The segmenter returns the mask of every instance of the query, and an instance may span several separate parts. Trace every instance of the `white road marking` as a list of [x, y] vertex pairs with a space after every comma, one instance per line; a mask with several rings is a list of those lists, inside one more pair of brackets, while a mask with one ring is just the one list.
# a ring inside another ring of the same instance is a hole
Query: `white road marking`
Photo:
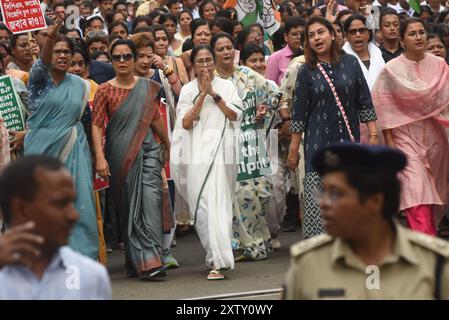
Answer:
[[220, 300], [233, 299], [245, 297], [245, 298], [252, 297], [258, 297], [276, 295], [280, 294], [283, 290], [280, 288], [275, 288], [277, 289], [260, 290], [256, 291], [242, 292], [231, 293], [219, 295], [213, 295], [201, 297], [185, 299], [183, 300]]

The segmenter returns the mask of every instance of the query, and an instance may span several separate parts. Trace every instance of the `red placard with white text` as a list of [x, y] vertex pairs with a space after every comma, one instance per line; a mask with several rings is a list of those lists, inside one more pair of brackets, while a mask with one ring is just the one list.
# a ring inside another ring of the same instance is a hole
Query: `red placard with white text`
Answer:
[[0, 0], [3, 21], [11, 32], [15, 34], [43, 29], [47, 28], [39, 0]]

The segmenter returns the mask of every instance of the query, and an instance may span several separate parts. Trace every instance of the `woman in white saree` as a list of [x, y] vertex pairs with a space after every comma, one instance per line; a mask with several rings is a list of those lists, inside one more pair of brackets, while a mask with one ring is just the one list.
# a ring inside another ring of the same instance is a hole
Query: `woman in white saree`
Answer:
[[209, 46], [201, 45], [192, 50], [191, 59], [197, 78], [182, 87], [177, 107], [177, 119], [172, 137], [171, 164], [172, 176], [178, 189], [189, 205], [190, 211], [197, 233], [206, 252], [206, 264], [211, 270], [207, 278], [211, 280], [224, 279], [222, 271], [234, 267], [234, 260], [231, 244], [232, 220], [233, 213], [232, 200], [238, 161], [235, 157], [234, 128], [238, 130], [242, 115], [242, 102], [235, 87], [231, 81], [214, 77], [215, 64], [213, 51]]

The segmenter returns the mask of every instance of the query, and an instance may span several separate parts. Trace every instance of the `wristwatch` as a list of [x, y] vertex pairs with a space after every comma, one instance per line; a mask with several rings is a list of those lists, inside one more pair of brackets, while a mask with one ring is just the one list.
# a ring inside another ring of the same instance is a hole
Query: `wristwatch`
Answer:
[[163, 72], [166, 77], [168, 77], [174, 73], [174, 70], [171, 68], [167, 66], [164, 70]]
[[215, 103], [216, 102], [217, 103], [218, 102], [223, 99], [222, 98], [220, 95], [217, 94], [213, 97], [212, 97]]

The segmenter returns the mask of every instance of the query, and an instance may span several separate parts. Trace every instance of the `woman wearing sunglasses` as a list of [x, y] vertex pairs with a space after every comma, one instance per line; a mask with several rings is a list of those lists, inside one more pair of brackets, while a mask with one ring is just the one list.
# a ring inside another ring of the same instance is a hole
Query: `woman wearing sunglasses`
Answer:
[[344, 28], [347, 42], [343, 46], [343, 50], [347, 53], [354, 55], [357, 59], [367, 82], [369, 88], [372, 89], [377, 78], [381, 70], [385, 64], [381, 50], [372, 42], [373, 34], [366, 26], [366, 18], [359, 14], [352, 14], [345, 22]]
[[172, 157], [171, 166], [172, 176], [179, 191], [189, 204], [193, 222], [203, 247], [207, 251], [206, 264], [211, 270], [207, 278], [209, 280], [217, 280], [225, 278], [222, 271], [234, 267], [234, 259], [231, 244], [233, 198], [237, 165], [234, 156], [234, 129], [238, 129], [240, 120], [242, 116], [242, 102], [233, 83], [215, 76], [215, 60], [214, 53], [209, 46], [199, 45], [192, 50], [191, 57], [191, 62], [195, 69], [196, 79], [183, 86], [177, 108], [177, 118], [172, 138]]
[[299, 69], [296, 80], [291, 124], [290, 128], [292, 135], [287, 164], [292, 171], [297, 170], [299, 159], [299, 148], [304, 132], [304, 146], [305, 168], [304, 191], [305, 204], [303, 228], [304, 237], [309, 238], [325, 232], [319, 204], [313, 197], [314, 189], [321, 189], [321, 179], [312, 164], [312, 157], [317, 151], [330, 144], [345, 141], [360, 142], [360, 122], [366, 123], [369, 131], [369, 144], [378, 144], [378, 137], [376, 125], [376, 114], [372, 103], [369, 89], [358, 62], [354, 56], [341, 52], [334, 28], [329, 21], [321, 17], [312, 17], [307, 23], [304, 49], [306, 62]]
[[[139, 276], [143, 280], [150, 280], [167, 276], [161, 260], [163, 228], [162, 223], [162, 180], [161, 173], [164, 161], [168, 161], [170, 144], [158, 108], [158, 94], [161, 87], [153, 81], [134, 75], [137, 50], [133, 41], [120, 39], [114, 43], [111, 49], [111, 55], [116, 77], [98, 87], [94, 100], [92, 135], [96, 159], [96, 173], [110, 182], [108, 209], [112, 217], [118, 219], [121, 236], [125, 243], [127, 276]], [[106, 115], [109, 120], [106, 133], [105, 153], [102, 146], [102, 131]], [[160, 138], [164, 146], [162, 155], [161, 147], [154, 135]]]
[[73, 44], [70, 39], [58, 33], [62, 25], [63, 15], [58, 15], [54, 25], [49, 27], [49, 34], [45, 41], [40, 57], [34, 64], [30, 72], [29, 89], [29, 107], [31, 114], [27, 123], [29, 129], [25, 138], [24, 149], [25, 155], [34, 154], [44, 154], [57, 157], [63, 161], [74, 179], [77, 196], [75, 206], [80, 216], [69, 239], [69, 245], [75, 250], [95, 260], [98, 258], [98, 245], [99, 241], [96, 214], [93, 195], [92, 176], [92, 165], [89, 147], [81, 120], [87, 105], [90, 89], [89, 82], [83, 80], [79, 77], [68, 73], [74, 49]]

